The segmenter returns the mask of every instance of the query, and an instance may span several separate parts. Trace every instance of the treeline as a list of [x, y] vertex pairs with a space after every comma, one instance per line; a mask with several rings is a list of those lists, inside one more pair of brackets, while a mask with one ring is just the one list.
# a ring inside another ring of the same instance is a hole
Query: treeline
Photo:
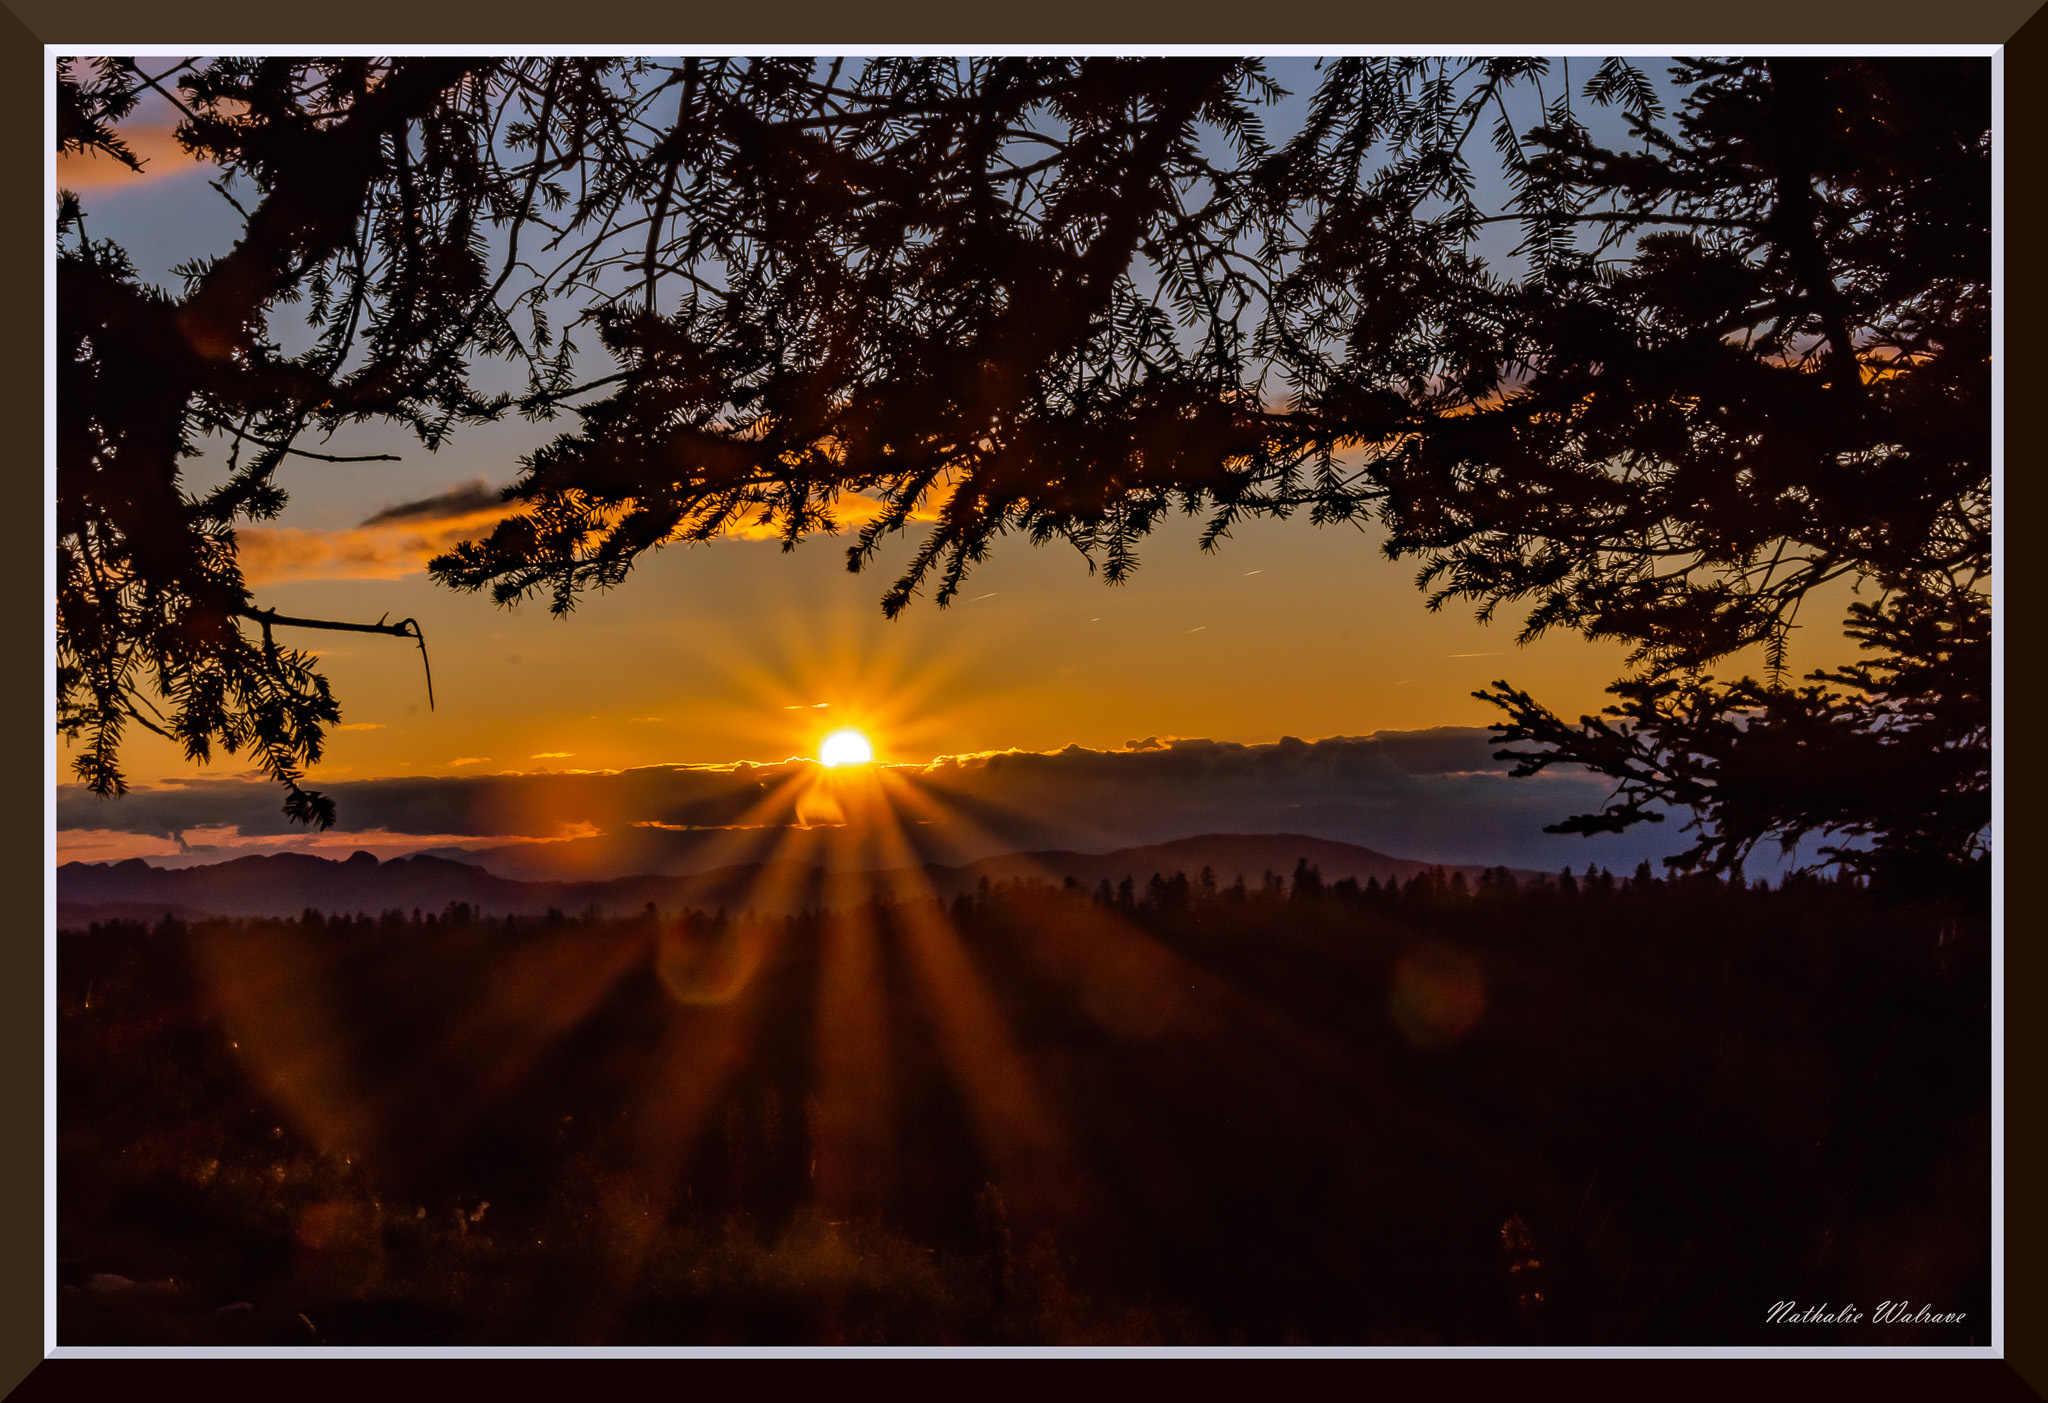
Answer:
[[[1412, 874], [1405, 883], [1392, 878], [1385, 884], [1371, 877], [1362, 886], [1354, 876], [1325, 884], [1318, 868], [1302, 857], [1288, 880], [1267, 868], [1257, 888], [1250, 888], [1240, 873], [1228, 887], [1220, 888], [1214, 868], [1204, 867], [1194, 882], [1181, 870], [1170, 879], [1155, 871], [1141, 895], [1129, 875], [1114, 887], [1104, 878], [1093, 892], [1097, 904], [1126, 910], [1164, 911], [1184, 908], [1196, 900], [1234, 902], [1313, 901], [1324, 898], [1384, 907], [1399, 903], [1439, 903], [1474, 895], [1491, 900], [1514, 899], [1525, 887], [1508, 867], [1487, 868], [1469, 884], [1463, 872], [1430, 867]], [[1528, 890], [1538, 891], [1553, 887], [1563, 896], [1577, 895], [1582, 883], [1567, 865], [1553, 879], [1539, 875], [1528, 882]], [[1585, 870], [1584, 885], [1593, 891], [1614, 891], [1618, 884], [1612, 871], [1590, 864]], [[1647, 887], [1664, 885], [1645, 860], [1620, 886]], [[1821, 877], [1803, 876], [1791, 878], [1796, 883], [1827, 881]], [[1711, 876], [1687, 880], [1721, 883]], [[1855, 878], [1835, 879], [1856, 886]], [[1068, 878], [1069, 891], [1079, 885]], [[983, 895], [990, 884], [984, 878]]]
[[[1470, 882], [1464, 872], [1437, 867], [1418, 870], [1405, 881], [1345, 878], [1325, 884], [1318, 868], [1302, 858], [1288, 878], [1266, 869], [1255, 886], [1241, 872], [1224, 886], [1213, 868], [1203, 867], [1194, 878], [1178, 869], [1170, 879], [1155, 871], [1141, 889], [1132, 874], [1113, 885], [1105, 878], [1091, 891], [1095, 904], [1129, 914], [1179, 911], [1200, 902], [1249, 903], [1332, 901], [1381, 910], [1442, 904], [1468, 898], [1500, 903], [1527, 893], [1551, 892], [1561, 898], [1626, 889], [1662, 888], [1674, 882], [1687, 891], [1745, 884], [1700, 874], [1660, 880], [1644, 860], [1631, 875], [1618, 879], [1612, 871], [1590, 863], [1578, 877], [1568, 865], [1555, 875], [1518, 876], [1505, 866], [1485, 869]], [[311, 927], [465, 926], [501, 919], [509, 929], [593, 923], [613, 918], [603, 906], [593, 903], [574, 913], [550, 906], [541, 917], [513, 914], [496, 916], [480, 904], [450, 899], [440, 909], [388, 907], [375, 914], [306, 908], [297, 921]], [[983, 877], [975, 894], [961, 894], [953, 904], [956, 912], [988, 899], [991, 890], [1012, 891], [1050, 885], [1043, 879], [1027, 878], [996, 881]], [[1833, 877], [1802, 872], [1783, 878], [1782, 887], [1867, 889], [1868, 881], [1845, 873]], [[699, 923], [714, 914], [693, 908], [671, 914]], [[1060, 888], [1071, 893], [1085, 888], [1070, 876]], [[1768, 879], [1754, 879], [1756, 890], [1771, 890]], [[651, 902], [643, 914], [660, 914]], [[728, 918], [722, 906], [713, 918]]]
[[[1904, 905], [1852, 882], [1796, 881], [1777, 887], [1637, 875], [1326, 884], [1305, 864], [1246, 883], [1176, 873], [1099, 889], [999, 882], [953, 898], [775, 918], [716, 912], [513, 920], [455, 907], [434, 914], [97, 927], [59, 942], [59, 1227], [61, 1339], [311, 1337], [347, 1343], [790, 1342], [1837, 1343], [1984, 1339], [1989, 1298], [1989, 994], [1987, 933], [1950, 911]], [[1772, 1304], [1867, 1295], [1872, 1281], [1965, 1320], [1953, 1327], [1769, 1325]], [[133, 1279], [149, 1296], [91, 1290], [94, 1274]]]
[[[1462, 871], [1434, 867], [1416, 871], [1406, 881], [1346, 878], [1325, 884], [1319, 869], [1302, 857], [1289, 878], [1265, 869], [1257, 886], [1249, 886], [1241, 873], [1224, 887], [1213, 868], [1204, 866], [1193, 880], [1182, 870], [1169, 878], [1155, 871], [1141, 890], [1132, 875], [1113, 885], [1105, 878], [1091, 892], [1096, 905], [1133, 913], [1164, 913], [1187, 909], [1196, 903], [1310, 903], [1325, 900], [1385, 911], [1408, 907], [1436, 907], [1470, 898], [1493, 903], [1511, 902], [1523, 895], [1561, 899], [1626, 890], [1642, 892], [1670, 887], [1693, 893], [1722, 889], [1771, 891], [1768, 879], [1724, 879], [1708, 874], [1690, 874], [1668, 879], [1656, 877], [1647, 859], [1624, 879], [1594, 863], [1576, 877], [1568, 864], [1556, 874], [1520, 878], [1504, 865], [1485, 869], [1471, 882]], [[1829, 889], [1866, 890], [1870, 883], [1856, 875], [1797, 872], [1782, 877], [1779, 888], [1795, 891]], [[993, 890], [1018, 890], [1046, 884], [1027, 878], [993, 884], [983, 877], [977, 895], [985, 901]], [[1082, 885], [1068, 877], [1063, 890], [1080, 890]]]

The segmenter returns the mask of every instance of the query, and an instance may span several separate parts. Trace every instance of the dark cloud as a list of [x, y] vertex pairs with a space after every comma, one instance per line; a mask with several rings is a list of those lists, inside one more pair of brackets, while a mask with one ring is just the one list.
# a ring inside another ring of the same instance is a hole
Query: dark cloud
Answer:
[[[1543, 826], [1601, 804], [1608, 781], [1580, 770], [1512, 780], [1483, 728], [1439, 728], [1306, 742], [1292, 737], [1267, 745], [1153, 737], [1120, 751], [1068, 750], [949, 758], [905, 774], [935, 802], [921, 825], [955, 862], [1008, 850], [1053, 848], [1099, 851], [1208, 833], [1296, 833], [1356, 843], [1396, 856], [1451, 863], [1494, 863], [1548, 869], [1594, 861], [1619, 869], [1685, 846], [1674, 821], [1592, 839], [1543, 834]], [[785, 783], [809, 762], [709, 768], [664, 766], [596, 774], [521, 774], [351, 781], [322, 786], [336, 798], [341, 830], [461, 836], [488, 842], [552, 837], [584, 824], [625, 840], [670, 831], [795, 823], [798, 786]], [[58, 826], [170, 836], [205, 827], [231, 827], [244, 838], [300, 833], [281, 814], [276, 788], [258, 780], [197, 780], [100, 802], [73, 785], [58, 790]]]
[[503, 506], [503, 500], [499, 491], [491, 487], [484, 478], [480, 477], [471, 482], [423, 499], [384, 508], [361, 523], [362, 528], [400, 523], [423, 523], [459, 517]]
[[[545, 838], [582, 823], [609, 830], [647, 822], [694, 828], [794, 820], [793, 797], [785, 795], [757, 816], [752, 812], [775, 794], [792, 767], [786, 765], [703, 768], [666, 766], [591, 774], [538, 773], [435, 777], [396, 777], [318, 785], [338, 802], [338, 830], [506, 838]], [[231, 827], [242, 837], [276, 836], [304, 831], [284, 817], [277, 786], [261, 779], [193, 780], [168, 787], [135, 790], [119, 800], [99, 800], [76, 784], [58, 787], [58, 827], [93, 828], [169, 837], [197, 828]]]
[[1395, 855], [1451, 863], [1492, 863], [1545, 868], [1596, 860], [1611, 866], [1672, 851], [1670, 828], [1590, 840], [1543, 834], [1543, 826], [1599, 805], [1609, 789], [1606, 780], [1579, 770], [1511, 780], [1507, 763], [1494, 760], [1491, 733], [1479, 728], [1441, 728], [1307, 742], [1290, 737], [1266, 746], [1187, 739], [1137, 742], [1120, 753], [1071, 748], [1054, 754], [1006, 754], [938, 764], [924, 778], [932, 790], [992, 827], [1064, 838], [1057, 846], [1098, 849], [1213, 832], [1292, 832], [1356, 843]]

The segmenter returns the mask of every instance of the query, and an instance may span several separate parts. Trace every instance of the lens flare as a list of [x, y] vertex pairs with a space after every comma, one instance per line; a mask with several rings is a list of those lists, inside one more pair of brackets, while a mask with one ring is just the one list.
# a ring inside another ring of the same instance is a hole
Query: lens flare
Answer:
[[1426, 944], [1406, 952], [1396, 964], [1389, 995], [1389, 1012], [1399, 1031], [1415, 1046], [1425, 1048], [1449, 1047], [1459, 1042], [1477, 1025], [1485, 1010], [1485, 983], [1477, 962], [1463, 952], [1442, 945]]
[[858, 731], [849, 729], [834, 732], [824, 738], [820, 747], [820, 762], [828, 768], [869, 763], [873, 758], [872, 746], [866, 737]]

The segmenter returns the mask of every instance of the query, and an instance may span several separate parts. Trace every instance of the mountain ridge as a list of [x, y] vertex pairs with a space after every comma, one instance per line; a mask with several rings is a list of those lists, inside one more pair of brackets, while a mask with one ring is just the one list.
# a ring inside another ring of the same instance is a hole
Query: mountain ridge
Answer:
[[[69, 862], [57, 868], [59, 929], [78, 929], [96, 921], [212, 916], [244, 918], [296, 916], [308, 908], [331, 914], [438, 911], [458, 902], [491, 916], [541, 916], [551, 909], [574, 914], [594, 908], [612, 915], [644, 909], [751, 909], [767, 914], [854, 905], [875, 894], [951, 896], [989, 882], [1036, 879], [1053, 883], [1147, 882], [1152, 875], [1213, 873], [1218, 885], [1261, 883], [1268, 872], [1286, 880], [1304, 859], [1326, 882], [1405, 879], [1432, 868], [1475, 878], [1488, 867], [1394, 857], [1359, 845], [1295, 834], [1207, 834], [1096, 854], [1057, 850], [1006, 853], [956, 865], [934, 864], [839, 872], [801, 860], [742, 863], [685, 875], [649, 873], [611, 879], [534, 881], [510, 877], [430, 851], [380, 861], [365, 851], [337, 860], [300, 853], [254, 854], [215, 864], [168, 869], [134, 858], [114, 863]], [[1522, 879], [1538, 874], [1511, 868]]]

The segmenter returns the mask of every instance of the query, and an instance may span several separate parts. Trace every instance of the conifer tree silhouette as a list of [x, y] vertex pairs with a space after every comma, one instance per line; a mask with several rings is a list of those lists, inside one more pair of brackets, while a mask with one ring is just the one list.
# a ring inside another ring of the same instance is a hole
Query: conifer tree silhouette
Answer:
[[[1524, 610], [1523, 637], [1562, 627], [1634, 649], [1609, 715], [1568, 724], [1504, 680], [1487, 692], [1522, 772], [1577, 762], [1615, 777], [1613, 800], [1564, 828], [1605, 832], [1685, 808], [1697, 838], [1676, 865], [1735, 873], [1759, 843], [1826, 835], [1839, 865], [1913, 887], [1979, 889], [1988, 843], [1990, 479], [1990, 65], [1974, 57], [1687, 60], [1663, 89], [1628, 61], [1350, 58], [1321, 65], [1304, 129], [1276, 147], [1265, 138], [1268, 66], [1242, 58], [490, 59], [195, 59], [166, 74], [118, 59], [58, 61], [57, 143], [135, 164], [119, 125], [152, 87], [183, 109], [179, 140], [251, 200], [234, 250], [184, 267], [180, 294], [142, 286], [122, 250], [88, 235], [84, 201], [61, 197], [58, 265], [59, 719], [94, 790], [119, 793], [124, 726], [159, 728], [197, 757], [248, 746], [285, 786], [294, 817], [327, 823], [333, 807], [298, 784], [339, 708], [306, 654], [276, 647], [237, 569], [232, 527], [283, 507], [276, 469], [307, 437], [372, 419], [405, 424], [432, 450], [459, 427], [517, 413], [575, 422], [522, 464], [502, 525], [433, 562], [443, 584], [570, 610], [583, 589], [619, 584], [648, 550], [764, 521], [788, 544], [834, 528], [846, 492], [883, 504], [848, 548], [857, 571], [900, 529], [927, 533], [881, 604], [893, 616], [923, 591], [943, 606], [1003, 535], [1070, 542], [1112, 581], [1136, 567], [1138, 542], [1171, 510], [1205, 515], [1208, 546], [1252, 514], [1384, 524], [1390, 554], [1416, 560], [1429, 604]], [[1839, 579], [1865, 591], [1847, 623], [1870, 661], [1792, 685], [1785, 663], [1802, 600]], [[230, 446], [226, 480], [194, 495], [179, 466], [203, 441]], [[316, 334], [304, 353], [282, 351], [269, 324], [288, 305]], [[524, 369], [523, 392], [483, 392], [475, 367], [496, 358]], [[1715, 679], [1712, 665], [1761, 644], [1765, 678]], [[1511, 194], [1500, 209], [1481, 205], [1474, 161], [1496, 162]], [[1479, 254], [1493, 225], [1519, 231], [1515, 257], [1495, 267]], [[594, 337], [613, 369], [579, 381], [579, 337]]]

